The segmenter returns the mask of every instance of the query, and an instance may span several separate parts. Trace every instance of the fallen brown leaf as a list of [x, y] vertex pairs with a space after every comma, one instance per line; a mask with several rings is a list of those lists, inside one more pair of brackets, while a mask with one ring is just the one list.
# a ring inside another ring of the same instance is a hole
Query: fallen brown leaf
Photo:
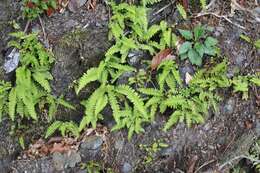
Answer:
[[170, 58], [171, 54], [173, 53], [172, 49], [168, 48], [165, 49], [156, 54], [153, 58], [151, 64], [151, 69], [154, 70], [159, 66], [162, 61], [168, 58]]

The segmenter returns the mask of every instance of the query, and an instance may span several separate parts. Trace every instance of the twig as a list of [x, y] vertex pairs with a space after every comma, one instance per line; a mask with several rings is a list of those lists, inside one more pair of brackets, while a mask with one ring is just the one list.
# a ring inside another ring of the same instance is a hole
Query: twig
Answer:
[[254, 162], [254, 164], [259, 164], [260, 162], [260, 160], [254, 158], [244, 155], [240, 155], [233, 158], [234, 159], [229, 160], [221, 165], [219, 166], [219, 170], [221, 170], [227, 165], [232, 165], [232, 162], [236, 161], [234, 160], [243, 159], [247, 159], [251, 161], [252, 162]]
[[228, 18], [226, 17], [228, 16], [221, 15], [215, 14], [217, 13], [209, 12], [201, 12], [203, 13], [198, 13], [197, 16], [196, 16], [192, 18], [196, 18], [207, 15], [212, 15], [218, 18], [222, 18], [231, 24], [232, 24], [244, 30], [247, 29], [245, 27], [233, 22]]
[[207, 162], [206, 162], [200, 166], [200, 167], [196, 169], [194, 173], [196, 173], [204, 167], [216, 161], [217, 160], [211, 160]]
[[174, 4], [176, 0], [171, 1], [170, 3], [163, 7], [153, 14], [153, 16], [157, 15], [169, 7], [173, 4]]
[[30, 23], [30, 21], [28, 20], [24, 29], [24, 33], [26, 33], [29, 27]]
[[41, 26], [44, 38], [44, 41], [46, 45], [45, 45], [48, 49], [50, 47], [49, 44], [45, 30], [41, 17], [39, 16], [38, 18]]

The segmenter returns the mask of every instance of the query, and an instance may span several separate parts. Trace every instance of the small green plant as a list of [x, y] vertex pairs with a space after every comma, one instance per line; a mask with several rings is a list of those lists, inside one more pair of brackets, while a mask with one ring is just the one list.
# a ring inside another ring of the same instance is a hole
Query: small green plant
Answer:
[[206, 55], [215, 56], [218, 52], [217, 44], [218, 42], [216, 39], [210, 36], [207, 36], [207, 32], [206, 34], [207, 29], [205, 26], [197, 25], [194, 29], [193, 31], [179, 29], [179, 31], [182, 37], [186, 40], [181, 46], [179, 50], [179, 54], [182, 61], [183, 60], [189, 57], [190, 62], [193, 64], [200, 66], [202, 65], [202, 61], [204, 56]]
[[45, 138], [48, 138], [49, 137], [55, 133], [55, 131], [59, 130], [62, 136], [65, 137], [67, 133], [68, 134], [69, 134], [76, 137], [79, 137], [79, 133], [77, 124], [75, 124], [75, 123], [71, 121], [69, 122], [56, 121], [51, 125], [49, 126], [46, 132]]
[[22, 0], [23, 8], [23, 16], [29, 19], [30, 20], [32, 20], [36, 18], [46, 11], [49, 13], [48, 11], [52, 9], [56, 9], [57, 7], [57, 1], [55, 0]]
[[0, 81], [0, 119], [3, 115], [8, 114], [11, 120], [15, 122], [19, 118], [18, 115], [23, 119], [24, 118], [38, 120], [37, 110], [40, 111], [48, 106], [49, 120], [53, 119], [58, 106], [61, 105], [70, 109], [74, 109], [74, 107], [68, 103], [61, 97], [57, 98], [51, 95], [51, 91], [50, 82], [53, 78], [50, 72], [49, 72], [54, 61], [52, 54], [45, 49], [42, 44], [38, 41], [37, 37], [37, 33], [29, 34], [28, 35], [22, 32], [10, 33], [15, 39], [9, 42], [9, 46], [15, 47], [19, 51], [20, 55], [20, 64], [15, 72], [16, 78], [14, 85], [10, 82]]
[[187, 14], [185, 9], [181, 4], [177, 4], [177, 9], [180, 14], [181, 15], [183, 19], [187, 19]]
[[139, 146], [140, 149], [145, 151], [146, 152], [146, 156], [144, 158], [143, 164], [149, 164], [154, 160], [155, 154], [161, 150], [162, 149], [168, 147], [168, 144], [164, 142], [160, 139], [158, 140], [156, 140], [152, 143], [154, 144], [149, 145], [141, 144]]
[[200, 2], [202, 9], [205, 9], [207, 4], [207, 1], [205, 0], [200, 0]]
[[243, 34], [242, 35], [241, 33], [240, 38], [249, 43], [253, 45], [256, 49], [260, 49], [260, 39], [258, 39], [255, 41], [254, 41], [249, 37]]

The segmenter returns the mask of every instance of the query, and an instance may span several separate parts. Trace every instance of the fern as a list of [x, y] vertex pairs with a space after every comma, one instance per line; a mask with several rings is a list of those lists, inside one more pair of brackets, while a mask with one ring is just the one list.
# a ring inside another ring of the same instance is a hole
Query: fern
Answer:
[[78, 88], [77, 86], [76, 90], [77, 95], [88, 83], [98, 80], [97, 71], [99, 70], [96, 68], [92, 68], [90, 69], [79, 79], [78, 84]]
[[77, 124], [76, 124], [73, 122], [69, 122], [55, 121], [54, 123], [49, 126], [46, 132], [45, 138], [47, 138], [51, 136], [52, 136], [58, 129], [64, 138], [66, 135], [66, 134], [70, 133], [74, 136], [77, 137], [79, 137], [79, 133]]
[[163, 0], [142, 0], [142, 3], [144, 6], [149, 5], [153, 5], [153, 4], [161, 2]]
[[118, 86], [116, 89], [117, 92], [122, 94], [126, 96], [134, 105], [139, 112], [140, 110], [140, 114], [141, 113], [146, 117], [147, 117], [147, 113], [143, 102], [140, 98], [139, 96], [133, 89], [126, 85], [120, 85], [122, 86]]
[[14, 121], [15, 117], [16, 100], [17, 99], [16, 94], [16, 89], [14, 88], [12, 88], [9, 94], [9, 102], [8, 106], [9, 110], [9, 115], [12, 121]]
[[187, 15], [186, 11], [182, 5], [181, 4], [177, 4], [177, 7], [178, 11], [182, 17], [183, 19], [187, 19]]
[[200, 0], [200, 2], [202, 9], [205, 9], [207, 4], [206, 0]]
[[108, 94], [109, 102], [111, 106], [113, 112], [113, 116], [117, 124], [118, 122], [119, 124], [120, 116], [120, 109], [118, 101], [117, 102], [115, 91], [114, 93], [112, 85], [109, 89], [108, 87]]

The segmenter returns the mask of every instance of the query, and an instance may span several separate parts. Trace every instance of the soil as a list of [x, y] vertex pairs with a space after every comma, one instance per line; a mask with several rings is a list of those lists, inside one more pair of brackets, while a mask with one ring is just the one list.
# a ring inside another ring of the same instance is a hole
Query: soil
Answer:
[[[75, 153], [51, 153], [45, 156], [33, 158], [23, 156], [24, 152], [18, 143], [18, 135], [11, 134], [12, 123], [7, 119], [3, 119], [0, 125], [0, 173], [12, 172], [23, 173], [47, 173], [64, 172], [79, 173], [87, 171], [81, 169], [83, 164], [92, 161], [98, 162], [104, 173], [111, 169], [115, 172], [126, 173], [136, 172], [159, 173], [182, 172], [193, 173], [230, 172], [233, 166], [239, 163], [242, 159], [233, 160], [232, 164], [227, 164], [236, 157], [247, 154], [251, 146], [260, 136], [260, 118], [259, 99], [257, 104], [256, 92], [260, 93], [260, 88], [250, 88], [248, 100], [242, 100], [241, 94], [235, 94], [228, 90], [223, 90], [219, 93], [223, 96], [223, 100], [219, 106], [220, 110], [218, 113], [209, 113], [206, 123], [189, 128], [184, 124], [180, 123], [165, 133], [161, 130], [168, 117], [158, 114], [156, 120], [151, 124], [145, 126], [145, 132], [138, 135], [134, 135], [131, 141], [127, 141], [127, 130], [109, 132], [113, 122], [109, 116], [110, 110], [106, 111], [107, 117], [95, 130], [87, 129], [91, 132], [79, 141]], [[103, 2], [98, 2], [95, 9], [89, 10], [84, 6], [74, 13], [67, 10], [63, 13], [56, 13], [49, 17], [43, 16], [42, 20], [49, 44], [56, 58], [52, 71], [54, 78], [52, 85], [53, 94], [59, 96], [63, 94], [66, 99], [77, 105], [76, 111], [59, 109], [57, 119], [80, 121], [84, 110], [78, 101], [86, 97], [96, 88], [95, 83], [77, 97], [72, 87], [73, 82], [77, 79], [89, 68], [97, 65], [109, 47], [112, 43], [108, 40], [108, 25], [110, 8]], [[233, 24], [224, 19], [209, 15], [193, 18], [187, 22], [181, 20], [174, 3], [170, 5], [168, 0], [153, 6], [149, 16], [152, 24], [164, 19], [170, 24], [184, 27], [193, 25], [199, 22], [214, 27], [214, 36], [218, 39], [222, 54], [228, 59], [229, 65], [228, 75], [232, 76], [239, 72], [241, 74], [252, 74], [260, 71], [260, 51], [239, 38], [241, 33], [255, 39], [260, 38], [260, 23], [256, 21], [254, 14], [260, 16], [259, 7], [254, 6], [254, 1], [245, 3], [245, 7], [253, 11], [258, 9], [258, 13], [251, 13], [247, 11], [237, 10], [231, 15], [231, 1], [220, 0], [214, 4], [214, 10], [219, 10], [222, 15], [228, 15]], [[6, 75], [3, 70], [4, 57], [11, 51], [6, 44], [10, 38], [7, 34], [13, 30], [8, 21], [16, 20], [23, 28], [26, 23], [21, 17], [21, 5], [19, 1], [1, 0], [0, 5], [0, 59], [1, 79], [11, 80], [10, 75]], [[44, 122], [36, 123], [26, 122], [28, 127], [23, 129], [21, 133], [25, 136], [26, 146], [33, 144], [40, 138], [48, 125]], [[161, 147], [150, 155], [140, 146], [144, 145], [148, 148], [159, 141], [165, 143], [168, 147]], [[41, 38], [45, 44], [41, 24], [36, 20], [30, 25], [29, 30], [38, 30], [42, 33]], [[245, 29], [240, 28], [234, 24], [242, 25]], [[150, 156], [151, 162], [147, 161]]]

